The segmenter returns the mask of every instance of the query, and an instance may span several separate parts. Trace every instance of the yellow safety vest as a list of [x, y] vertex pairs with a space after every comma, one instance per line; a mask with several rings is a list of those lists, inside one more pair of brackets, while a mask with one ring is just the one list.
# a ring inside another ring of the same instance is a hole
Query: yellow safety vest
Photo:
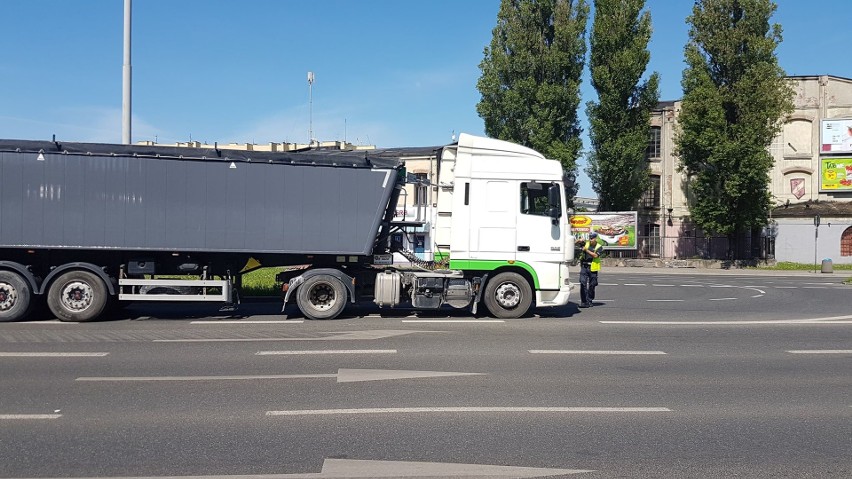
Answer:
[[[591, 259], [590, 263], [590, 272], [596, 272], [600, 271], [601, 265], [600, 253], [604, 247], [598, 242], [592, 251], [599, 256]], [[590, 248], [590, 242], [586, 240], [583, 250], [583, 257], [582, 262], [589, 263], [586, 259], [590, 257], [584, 251]]]

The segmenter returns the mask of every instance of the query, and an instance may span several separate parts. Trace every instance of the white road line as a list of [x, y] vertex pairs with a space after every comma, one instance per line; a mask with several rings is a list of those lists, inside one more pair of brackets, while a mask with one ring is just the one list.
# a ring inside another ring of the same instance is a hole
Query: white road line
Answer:
[[813, 286], [804, 286], [803, 289], [828, 289], [827, 287]]
[[337, 378], [339, 374], [314, 374], [292, 375], [257, 375], [235, 376], [166, 376], [144, 377], [78, 377], [75, 381], [94, 382], [144, 382], [167, 381], [211, 381], [234, 380], [286, 379], [302, 379], [325, 378]]
[[647, 302], [682, 302], [685, 300], [679, 299], [648, 299]]
[[295, 416], [318, 415], [382, 414], [419, 413], [513, 413], [528, 412], [553, 413], [616, 412], [671, 412], [671, 409], [662, 407], [412, 407], [408, 408], [377, 408], [343, 409], [293, 410], [269, 411], [265, 412], [267, 416]]
[[823, 282], [806, 282], [801, 284], [812, 285], [834, 285], [837, 283]]
[[0, 414], [0, 420], [42, 420], [57, 419], [63, 416], [60, 414]]
[[729, 297], [728, 297], [726, 298], [712, 298], [708, 300], [713, 301], [722, 301], [735, 300], [739, 298]]
[[750, 297], [752, 298], [759, 298], [765, 295], [761, 294], [757, 294], [759, 295], [754, 295]]
[[103, 357], [108, 355], [108, 352], [0, 352], [0, 357]]
[[798, 287], [792, 286], [776, 286], [773, 288], [780, 289], [798, 289]]
[[615, 283], [599, 283], [598, 286], [616, 286], [619, 284]]
[[660, 351], [636, 351], [596, 350], [529, 350], [529, 353], [534, 354], [579, 354], [602, 355], [666, 355], [667, 353]]
[[209, 325], [234, 324], [300, 324], [304, 322], [303, 320], [223, 320], [219, 321], [213, 320], [202, 320], [200, 321], [191, 321], [190, 324]]
[[400, 322], [407, 323], [486, 323], [484, 324], [493, 323], [504, 323], [504, 320], [467, 320], [435, 319], [415, 319], [413, 320], [403, 320]]
[[673, 287], [676, 285], [670, 284], [652, 284], [652, 286], [657, 287]]
[[623, 285], [628, 286], [646, 286], [646, 284], [642, 283], [626, 283]]
[[375, 349], [377, 350], [305, 350], [301, 351], [297, 350], [291, 351], [260, 351], [255, 354], [257, 355], [314, 355], [337, 354], [393, 354], [397, 353], [397, 349], [381, 350]]
[[732, 288], [735, 286], [727, 285], [711, 285], [708, 287], [713, 288]]
[[797, 354], [852, 354], [852, 350], [790, 350], [786, 353]]
[[704, 287], [704, 285], [697, 285], [681, 284], [680, 287]]

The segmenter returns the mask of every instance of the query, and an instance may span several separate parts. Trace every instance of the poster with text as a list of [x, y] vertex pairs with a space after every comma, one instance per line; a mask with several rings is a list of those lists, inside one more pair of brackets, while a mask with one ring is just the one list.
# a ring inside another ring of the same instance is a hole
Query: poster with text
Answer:
[[852, 191], [852, 158], [821, 158], [820, 163], [820, 191], [826, 192], [839, 191]]
[[852, 153], [852, 119], [834, 119], [830, 120], [822, 120], [821, 127], [821, 135], [820, 140], [822, 153]]
[[612, 212], [578, 213], [570, 217], [570, 221], [573, 234], [578, 241], [586, 241], [592, 231], [598, 233], [598, 240], [608, 249], [613, 250], [617, 249], [632, 250], [637, 248], [636, 232], [637, 228], [637, 212]]

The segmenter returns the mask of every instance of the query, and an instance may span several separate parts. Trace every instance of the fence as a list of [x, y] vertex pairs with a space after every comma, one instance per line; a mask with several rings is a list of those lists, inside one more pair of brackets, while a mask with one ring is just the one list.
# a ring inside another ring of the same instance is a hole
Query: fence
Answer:
[[611, 250], [606, 253], [608, 257], [619, 258], [652, 259], [656, 258], [677, 259], [715, 259], [719, 260], [730, 259], [770, 259], [774, 257], [774, 238], [768, 237], [761, 237], [754, 239], [750, 236], [741, 236], [736, 238], [733, 250], [733, 258], [730, 257], [729, 248], [730, 241], [728, 237], [680, 236], [637, 236], [637, 250]]

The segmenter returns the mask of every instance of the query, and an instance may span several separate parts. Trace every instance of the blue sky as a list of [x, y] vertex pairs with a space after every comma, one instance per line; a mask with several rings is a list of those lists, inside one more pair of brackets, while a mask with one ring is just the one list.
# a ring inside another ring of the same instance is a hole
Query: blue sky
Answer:
[[[484, 134], [483, 122], [476, 113], [478, 68], [495, 22], [499, 0], [309, 0], [136, 0], [133, 5], [133, 140], [169, 142], [193, 140], [227, 142], [307, 141], [309, 117], [307, 71], [315, 72], [312, 113], [314, 136], [321, 140], [341, 139], [383, 147], [449, 144], [453, 132]], [[49, 139], [53, 134], [65, 141], [121, 142], [123, 0], [3, 0], [0, 4], [0, 107], [0, 138]], [[775, 20], [784, 28], [784, 41], [778, 51], [781, 66], [791, 75], [830, 74], [852, 78], [852, 63], [848, 59], [848, 23], [852, 16], [852, 0], [780, 0]], [[647, 0], [654, 25], [649, 69], [661, 73], [661, 100], [679, 99], [684, 45], [687, 38], [686, 16], [691, 12], [692, 0]], [[580, 177], [580, 194], [593, 196], [587, 177]], [[596, 97], [587, 80], [583, 87], [583, 103]]]

